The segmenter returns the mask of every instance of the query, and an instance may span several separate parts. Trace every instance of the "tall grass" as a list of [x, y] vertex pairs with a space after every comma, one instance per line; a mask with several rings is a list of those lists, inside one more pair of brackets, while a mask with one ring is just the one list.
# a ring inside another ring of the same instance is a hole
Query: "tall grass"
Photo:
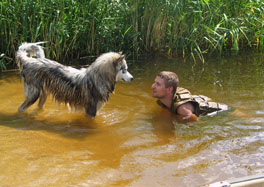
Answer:
[[5, 61], [4, 60], [5, 54], [0, 54], [0, 72], [6, 69]]
[[[199, 59], [204, 62], [203, 54], [216, 52], [221, 53], [225, 51], [245, 49], [254, 47], [258, 49], [263, 49], [264, 23], [264, 2], [257, 0], [244, 0], [246, 1], [234, 0], [225, 1], [223, 0], [216, 1], [202, 0], [180, 0], [170, 1], [154, 0], [150, 6], [150, 2], [144, 1], [138, 4], [139, 11], [141, 7], [145, 7], [143, 11], [140, 11], [141, 15], [135, 14], [131, 14], [138, 17], [142, 23], [140, 28], [136, 28], [135, 32], [141, 31], [142, 35], [140, 39], [143, 43], [144, 49], [152, 49], [165, 52], [169, 55], [182, 55], [183, 57], [187, 54], [193, 57], [193, 60]], [[138, 26], [135, 24], [134, 28]]]
[[221, 53], [232, 50], [237, 51], [241, 49], [253, 48], [261, 51], [264, 47], [264, 2], [260, 0], [153, 0], [92, 0], [88, 1], [66, 0], [39, 0], [35, 1], [29, 0], [0, 0], [0, 53], [5, 53], [8, 57], [13, 57], [18, 46], [23, 42], [48, 41], [47, 50], [47, 56], [60, 62], [69, 63], [68, 59], [76, 59], [94, 56], [107, 51], [123, 51], [127, 54], [131, 54], [135, 56], [146, 53], [160, 53], [172, 56], [191, 56], [195, 62], [198, 60], [204, 62], [204, 53]]

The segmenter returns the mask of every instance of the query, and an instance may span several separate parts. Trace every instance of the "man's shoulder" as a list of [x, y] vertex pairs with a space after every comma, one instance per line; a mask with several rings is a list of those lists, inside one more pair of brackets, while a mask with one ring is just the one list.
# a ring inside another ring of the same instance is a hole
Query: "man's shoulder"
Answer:
[[190, 91], [187, 89], [181, 87], [177, 87], [176, 92], [174, 96], [172, 105], [171, 109], [177, 113], [176, 110], [177, 112], [178, 107], [186, 103], [194, 101], [193, 100], [192, 95]]
[[192, 95], [190, 91], [187, 89], [181, 87], [177, 87], [176, 92], [174, 96], [174, 102], [178, 102], [183, 100], [192, 99]]
[[185, 88], [181, 87], [177, 87], [176, 92], [176, 94], [187, 93], [191, 94], [189, 90]]

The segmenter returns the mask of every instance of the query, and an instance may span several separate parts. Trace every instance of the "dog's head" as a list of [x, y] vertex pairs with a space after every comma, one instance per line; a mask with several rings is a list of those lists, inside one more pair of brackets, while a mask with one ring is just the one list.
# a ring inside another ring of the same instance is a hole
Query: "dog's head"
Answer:
[[120, 55], [120, 59], [119, 57], [117, 61], [115, 61], [115, 64], [117, 72], [116, 77], [116, 81], [120, 81], [129, 82], [133, 80], [133, 76], [128, 72], [128, 67], [125, 59], [125, 55], [121, 54]]

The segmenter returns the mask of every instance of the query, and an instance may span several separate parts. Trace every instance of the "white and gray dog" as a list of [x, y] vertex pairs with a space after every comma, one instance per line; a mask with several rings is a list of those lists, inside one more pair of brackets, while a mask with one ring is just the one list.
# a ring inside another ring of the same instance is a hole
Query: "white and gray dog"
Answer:
[[50, 60], [46, 58], [43, 50], [40, 45], [42, 42], [36, 43], [24, 43], [20, 45], [16, 54], [16, 62], [19, 68], [24, 85], [25, 100], [18, 110], [20, 112], [24, 112], [27, 108], [33, 104], [39, 99], [38, 107], [42, 108], [47, 98], [50, 93], [57, 102], [67, 104], [76, 109], [84, 109], [86, 115], [94, 117], [99, 109], [107, 102], [110, 93], [114, 91], [116, 82], [121, 80], [122, 81], [129, 82], [133, 80], [133, 76], [127, 71], [127, 63], [123, 54], [114, 52], [105, 53], [98, 57], [88, 68], [76, 69], [72, 67], [63, 65], [55, 61]]

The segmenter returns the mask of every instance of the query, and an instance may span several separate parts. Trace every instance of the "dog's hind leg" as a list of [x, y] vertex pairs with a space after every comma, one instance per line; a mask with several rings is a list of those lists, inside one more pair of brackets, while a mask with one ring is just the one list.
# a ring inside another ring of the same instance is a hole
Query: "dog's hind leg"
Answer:
[[40, 90], [36, 88], [32, 87], [29, 86], [25, 84], [24, 86], [25, 88], [25, 94], [26, 98], [22, 105], [18, 108], [19, 113], [20, 112], [23, 112], [30, 106], [35, 103], [38, 98], [39, 98], [40, 94]]
[[42, 90], [40, 94], [40, 97], [38, 105], [39, 108], [42, 108], [45, 103], [47, 99], [47, 93], [46, 92]]

